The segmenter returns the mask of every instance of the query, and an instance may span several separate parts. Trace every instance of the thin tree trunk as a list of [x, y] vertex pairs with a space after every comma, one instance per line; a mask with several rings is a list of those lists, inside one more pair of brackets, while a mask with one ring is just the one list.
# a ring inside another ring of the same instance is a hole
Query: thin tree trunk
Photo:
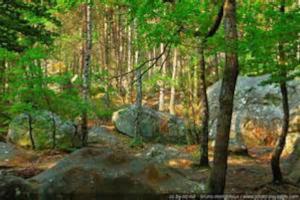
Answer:
[[214, 160], [213, 165], [208, 182], [208, 194], [223, 194], [224, 192], [226, 180], [227, 163], [228, 153], [228, 147], [232, 114], [235, 88], [238, 72], [239, 66], [238, 62], [237, 43], [238, 33], [237, 35], [236, 18], [236, 0], [226, 0], [224, 7], [224, 24], [226, 51], [226, 55], [224, 71], [221, 88], [219, 100], [219, 113], [217, 119], [217, 133], [215, 141], [214, 156]]
[[175, 81], [176, 83], [177, 67], [177, 48], [175, 48], [174, 51], [173, 63], [172, 78], [172, 84], [171, 89], [170, 104], [169, 108], [170, 114], [176, 115], [175, 110], [175, 101], [176, 91], [175, 87], [176, 87]]
[[[152, 72], [153, 68], [154, 67], [151, 67], [148, 72], [147, 74], [147, 78], [148, 80], [151, 79], [153, 72], [152, 74], [153, 70]], [[151, 60], [151, 51], [150, 49], [147, 53], [147, 56], [148, 60]], [[150, 61], [148, 64], [148, 67], [152, 66], [151, 65]]]
[[87, 108], [89, 100], [89, 74], [91, 57], [92, 39], [92, 32], [91, 11], [91, 0], [87, 0], [86, 4], [85, 5], [85, 31], [84, 29], [85, 42], [83, 68], [83, 85], [82, 90], [83, 94], [83, 98], [86, 105], [84, 110], [82, 114], [82, 146], [86, 146], [87, 145], [88, 131], [88, 125], [87, 127], [88, 119], [88, 110]]
[[31, 114], [28, 113], [27, 116], [28, 116], [28, 120], [29, 134], [32, 147], [32, 149], [36, 149], [35, 142], [33, 136], [33, 126], [32, 128], [33, 120]]
[[281, 134], [278, 140], [274, 150], [272, 154], [271, 161], [271, 165], [273, 177], [273, 183], [280, 184], [283, 182], [283, 179], [280, 167], [280, 158], [286, 142], [286, 137], [288, 133], [289, 123], [289, 113], [288, 94], [287, 88], [285, 82], [280, 83], [280, 88], [282, 96], [283, 112], [284, 112], [282, 129]]
[[[138, 141], [140, 136], [140, 132], [141, 128], [140, 123], [140, 118], [142, 110], [142, 80], [141, 69], [137, 69], [135, 73], [137, 82], [136, 85], [136, 100], [135, 102], [136, 106], [136, 110], [135, 129], [135, 140]], [[134, 60], [134, 64], [137, 68], [139, 61], [139, 51], [138, 49], [139, 45], [137, 45], [135, 51]], [[138, 42], [137, 28], [137, 24], [135, 20], [134, 22], [134, 39]]]
[[[128, 26], [127, 41], [128, 45], [127, 46], [127, 70], [128, 72], [132, 70], [132, 52], [132, 44], [131, 46], [132, 38], [132, 32], [131, 25]], [[125, 99], [126, 103], [129, 103], [132, 95], [132, 90], [131, 84], [132, 80], [132, 76], [130, 73], [127, 77], [127, 82], [126, 87], [127, 85], [127, 90]]]
[[[164, 97], [165, 87], [164, 80], [161, 80], [159, 93], [159, 111], [164, 111]], [[166, 75], [166, 57], [164, 54], [162, 57], [162, 79], [164, 79]], [[165, 51], [164, 50], [164, 45], [161, 43], [160, 49], [161, 47], [161, 52]]]
[[[283, 179], [280, 167], [280, 158], [282, 153], [285, 146], [287, 134], [288, 134], [289, 122], [289, 109], [288, 96], [288, 92], [285, 79], [280, 83], [280, 87], [282, 98], [282, 103], [284, 116], [283, 117], [283, 122], [282, 126], [281, 135], [280, 135], [274, 150], [272, 154], [271, 161], [271, 166], [273, 177], [273, 183], [280, 184], [283, 182]], [[281, 76], [283, 76], [283, 78], [286, 78], [286, 72], [284, 67], [285, 55], [283, 48], [283, 44], [281, 41], [279, 44], [279, 63], [282, 67], [281, 72]], [[285, 12], [285, 0], [281, 0], [281, 4], [280, 11], [283, 15]]]
[[208, 150], [208, 138], [209, 130], [208, 132], [209, 118], [209, 107], [207, 95], [206, 90], [207, 90], [206, 85], [205, 65], [204, 48], [202, 44], [201, 43], [199, 48], [200, 60], [200, 68], [199, 72], [200, 80], [200, 92], [199, 90], [200, 96], [201, 115], [202, 121], [201, 128], [201, 132], [200, 139], [201, 137], [200, 146], [200, 163], [199, 163], [201, 167], [208, 167], [209, 165]]
[[197, 102], [198, 96], [198, 87], [199, 83], [198, 78], [199, 72], [198, 74], [199, 69], [197, 65], [194, 65], [193, 70], [193, 101], [196, 102]]
[[139, 68], [136, 72], [136, 78], [137, 82], [136, 87], [136, 106], [136, 111], [135, 128], [135, 138], [136, 140], [139, 139], [141, 126], [140, 125], [140, 118], [142, 110], [142, 81], [141, 72]]
[[104, 88], [105, 92], [104, 100], [107, 107], [111, 106], [110, 105], [110, 98], [109, 89], [110, 85], [109, 80], [109, 68], [111, 56], [110, 55], [110, 48], [109, 43], [111, 36], [110, 32], [110, 28], [109, 24], [112, 22], [110, 22], [111, 18], [106, 15], [110, 15], [111, 14], [107, 11], [107, 7], [105, 7], [105, 11], [106, 13], [104, 21], [104, 35], [105, 40], [104, 43], [104, 47], [105, 57], [104, 55], [105, 61], [105, 65], [104, 69], [105, 73], [105, 84]]
[[0, 103], [2, 103], [3, 97], [5, 94], [5, 84], [6, 86], [5, 76], [6, 64], [5, 60], [1, 61], [0, 62]]
[[[157, 68], [156, 62], [153, 67], [150, 69], [151, 73], [152, 76], [155, 72], [156, 66]], [[152, 51], [152, 58], [155, 58], [156, 56], [156, 48], [154, 47]]]
[[218, 55], [216, 52], [214, 56], [214, 60], [215, 74], [216, 80], [219, 80], [219, 64]]

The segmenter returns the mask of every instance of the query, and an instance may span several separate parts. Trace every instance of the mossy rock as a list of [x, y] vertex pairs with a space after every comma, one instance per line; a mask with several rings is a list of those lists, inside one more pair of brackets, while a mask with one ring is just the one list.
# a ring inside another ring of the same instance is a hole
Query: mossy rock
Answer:
[[[53, 113], [46, 111], [40, 111], [31, 116], [32, 118], [32, 134], [36, 149], [48, 149], [53, 147], [53, 134], [55, 130], [56, 148], [65, 149], [69, 148], [73, 146], [73, 141], [75, 132], [75, 128], [72, 123], [67, 121], [63, 121], [60, 117]], [[29, 129], [29, 115], [25, 114], [20, 114], [12, 120], [9, 126], [9, 130], [7, 138], [9, 141], [19, 146], [27, 148], [32, 148], [32, 143], [30, 138]]]

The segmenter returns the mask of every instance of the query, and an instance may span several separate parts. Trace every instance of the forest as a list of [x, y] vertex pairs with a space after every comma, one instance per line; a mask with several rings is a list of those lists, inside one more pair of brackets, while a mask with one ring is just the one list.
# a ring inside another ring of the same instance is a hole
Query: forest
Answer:
[[55, 199], [214, 199], [300, 199], [300, 0], [44, 0], [0, 0], [0, 200]]

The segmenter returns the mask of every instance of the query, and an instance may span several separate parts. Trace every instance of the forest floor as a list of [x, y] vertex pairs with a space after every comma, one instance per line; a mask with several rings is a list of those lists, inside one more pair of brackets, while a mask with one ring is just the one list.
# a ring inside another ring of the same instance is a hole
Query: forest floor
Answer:
[[[271, 184], [271, 172], [269, 164], [271, 149], [270, 147], [258, 147], [249, 149], [249, 156], [235, 155], [229, 155], [226, 185], [226, 193], [231, 194], [255, 194], [259, 195], [264, 194], [300, 194], [300, 186], [288, 183], [278, 186]], [[24, 178], [29, 178], [38, 174], [43, 171], [48, 169], [55, 165], [59, 161], [69, 154], [69, 152], [65, 152], [53, 150], [46, 151], [36, 152], [30, 151], [28, 152], [34, 155], [33, 159], [26, 162], [23, 160], [13, 166], [0, 166], [0, 173], [10, 174], [23, 177]], [[197, 160], [195, 155], [199, 154], [198, 149], [199, 149], [198, 145], [186, 145], [182, 146], [174, 145], [170, 145], [181, 151], [192, 155], [196, 159], [191, 163], [182, 163], [181, 167], [190, 170], [184, 170], [185, 175], [194, 181], [205, 183], [209, 174], [209, 169], [200, 169], [196, 166]], [[128, 148], [131, 139], [114, 131], [112, 126], [106, 127], [116, 136], [121, 140], [123, 145], [126, 146], [129, 154], [140, 152], [147, 147], [148, 147], [154, 144], [145, 144], [144, 147], [136, 148]], [[210, 149], [210, 160], [212, 160], [212, 149]]]

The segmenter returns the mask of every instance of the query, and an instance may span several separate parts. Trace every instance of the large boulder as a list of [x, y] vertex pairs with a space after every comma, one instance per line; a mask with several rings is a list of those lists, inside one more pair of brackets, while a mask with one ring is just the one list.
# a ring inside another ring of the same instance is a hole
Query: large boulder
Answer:
[[282, 154], [282, 156], [284, 160], [282, 163], [283, 167], [289, 172], [289, 174], [288, 178], [294, 182], [298, 183], [299, 185], [300, 181], [300, 133], [289, 133], [287, 136], [284, 150]]
[[10, 167], [17, 166], [27, 163], [31, 160], [35, 159], [34, 158], [33, 154], [30, 153], [25, 151], [22, 149], [18, 148], [13, 145], [8, 143], [0, 142], [0, 166]]
[[135, 199], [146, 194], [143, 199], [147, 197], [147, 194], [170, 193], [197, 193], [201, 192], [202, 184], [190, 180], [181, 174], [163, 165], [153, 163], [149, 163], [146, 159], [137, 157], [131, 156], [123, 149], [114, 149], [103, 146], [99, 148], [87, 148], [76, 151], [61, 161], [54, 167], [30, 179], [30, 182], [36, 184], [39, 189], [39, 193], [40, 199], [63, 199], [72, 196], [72, 199], [99, 199], [106, 195], [107, 199], [111, 196], [118, 194], [118, 199], [124, 199], [125, 196], [128, 199]]
[[[55, 130], [56, 147], [61, 149], [68, 148], [72, 147], [74, 138], [76, 131], [75, 127], [72, 123], [67, 121], [63, 121], [60, 117], [53, 113], [46, 111], [41, 111], [31, 115], [32, 121], [32, 134], [35, 145], [37, 149], [45, 149], [52, 148], [53, 140], [53, 134]], [[32, 147], [29, 131], [29, 116], [26, 114], [20, 114], [12, 120], [9, 126], [9, 131], [7, 137], [8, 141], [16, 144], [22, 147]]]
[[[185, 135], [186, 129], [183, 121], [176, 117], [176, 116], [154, 110], [146, 107], [142, 107], [141, 116], [139, 117], [140, 123], [140, 134], [143, 138], [152, 140], [150, 139], [162, 138], [166, 141], [175, 142], [185, 141]], [[112, 120], [115, 126], [118, 131], [129, 136], [134, 137], [135, 123], [136, 119], [137, 107], [134, 105], [127, 107], [118, 111], [113, 114]]]
[[[282, 109], [280, 89], [274, 85], [263, 85], [261, 84], [269, 78], [268, 74], [263, 76], [253, 77], [238, 76], [234, 101], [234, 106], [231, 129], [230, 144], [234, 144], [242, 150], [247, 146], [247, 147], [259, 145], [274, 145], [280, 133], [283, 114]], [[290, 127], [289, 132], [300, 132], [300, 81], [298, 79], [288, 82], [288, 86], [290, 110], [291, 117], [290, 118]], [[212, 85], [208, 90], [208, 95], [210, 110], [210, 136], [213, 140], [216, 134], [216, 124], [219, 105], [218, 99], [220, 91], [221, 83], [220, 81]]]

